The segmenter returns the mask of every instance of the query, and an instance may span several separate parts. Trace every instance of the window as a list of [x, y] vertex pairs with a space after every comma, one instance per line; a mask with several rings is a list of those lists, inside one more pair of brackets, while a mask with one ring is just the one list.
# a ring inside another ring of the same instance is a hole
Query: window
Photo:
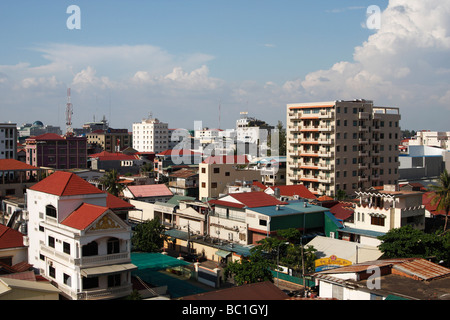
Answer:
[[267, 220], [260, 219], [259, 221], [259, 225], [263, 226], [267, 226]]
[[91, 256], [98, 255], [98, 246], [97, 242], [94, 241], [87, 244], [82, 247], [82, 256]]
[[225, 172], [225, 176], [230, 176], [230, 172]]
[[55, 207], [51, 205], [47, 205], [46, 208], [46, 216], [52, 217], [55, 218], [57, 217], [57, 212]]
[[55, 248], [55, 238], [50, 236], [48, 238], [48, 246], [50, 247]]
[[371, 224], [373, 225], [384, 226], [385, 224], [385, 218], [383, 217], [372, 216], [371, 219]]
[[116, 287], [121, 285], [121, 276], [120, 274], [117, 274], [113, 275], [109, 275], [108, 278], [108, 287]]
[[112, 254], [121, 252], [120, 251], [120, 244], [119, 239], [115, 238], [109, 238], [107, 242], [107, 254]]
[[63, 276], [63, 280], [64, 284], [70, 287], [71, 285], [71, 277], [68, 275], [64, 273]]
[[202, 172], [201, 170], [202, 173], [206, 173], [206, 168], [202, 168]]
[[211, 188], [216, 189], [217, 188], [217, 184], [218, 183], [214, 182], [212, 183], [211, 184]]
[[206, 183], [204, 182], [202, 182], [201, 186], [202, 188], [206, 188]]
[[70, 244], [66, 242], [63, 242], [63, 252], [70, 255]]
[[88, 278], [84, 277], [82, 279], [82, 284], [83, 290], [91, 289], [96, 288], [99, 286], [99, 278], [97, 277], [92, 277]]
[[56, 272], [54, 267], [50, 266], [49, 267], [49, 276], [53, 278], [56, 278]]

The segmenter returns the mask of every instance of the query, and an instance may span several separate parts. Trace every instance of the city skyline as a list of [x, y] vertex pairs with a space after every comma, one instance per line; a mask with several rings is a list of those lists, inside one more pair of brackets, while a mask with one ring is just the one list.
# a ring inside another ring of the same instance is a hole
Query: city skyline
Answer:
[[[298, 1], [252, 1], [240, 2], [126, 1], [92, 1], [48, 1], [19, 1], [0, 4], [1, 39], [4, 49], [0, 54], [0, 93], [2, 97], [2, 122], [31, 123], [37, 120], [65, 128], [66, 90], [71, 87], [73, 108], [73, 127], [106, 116], [112, 127], [131, 129], [133, 122], [139, 122], [150, 113], [173, 128], [193, 128], [195, 120], [209, 127], [233, 128], [241, 110], [275, 125], [278, 120], [286, 122], [286, 104], [319, 101], [365, 99], [373, 100], [376, 106], [400, 107], [402, 129], [448, 131], [450, 84], [450, 4], [442, 0], [422, 1], [393, 0], [375, 1], [325, 1], [303, 4]], [[70, 29], [68, 25], [73, 14], [67, 10], [72, 5], [78, 5], [80, 29]], [[367, 14], [371, 5], [380, 8], [380, 16]], [[368, 25], [377, 20], [380, 26]]]

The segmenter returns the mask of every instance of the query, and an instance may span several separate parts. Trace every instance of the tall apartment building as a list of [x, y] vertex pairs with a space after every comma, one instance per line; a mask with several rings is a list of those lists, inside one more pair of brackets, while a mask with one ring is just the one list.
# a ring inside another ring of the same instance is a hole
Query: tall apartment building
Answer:
[[315, 194], [324, 194], [332, 197], [341, 189], [349, 195], [357, 191], [364, 190], [371, 187], [397, 183], [399, 176], [398, 170], [399, 162], [399, 146], [401, 137], [399, 124], [400, 118], [399, 108], [381, 107], [375, 107], [372, 100], [357, 100], [348, 101], [341, 100], [325, 102], [287, 104], [287, 184], [302, 184]]
[[17, 159], [17, 129], [15, 123], [0, 123], [0, 159]]
[[134, 149], [140, 152], [150, 152], [159, 153], [168, 149], [169, 149], [169, 141], [170, 137], [169, 134], [168, 123], [164, 123], [155, 118], [154, 119], [151, 114], [147, 119], [143, 119], [140, 123], [133, 123], [132, 130], [132, 134], [133, 136], [132, 141], [132, 145]]

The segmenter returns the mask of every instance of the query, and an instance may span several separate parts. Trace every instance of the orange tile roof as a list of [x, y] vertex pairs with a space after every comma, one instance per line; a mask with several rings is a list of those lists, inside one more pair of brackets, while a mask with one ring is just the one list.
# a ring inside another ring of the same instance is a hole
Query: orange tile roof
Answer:
[[84, 230], [109, 209], [109, 208], [90, 204], [84, 203], [78, 208], [74, 211], [66, 218], [61, 222], [63, 225], [80, 230]]
[[86, 194], [99, 194], [104, 192], [91, 184], [80, 177], [73, 173], [60, 171], [57, 171], [52, 174], [46, 178], [36, 184], [29, 189], [32, 190], [56, 195], [61, 196], [83, 195]]
[[35, 170], [40, 169], [36, 167], [14, 159], [0, 159], [0, 171], [5, 171], [24, 170]]

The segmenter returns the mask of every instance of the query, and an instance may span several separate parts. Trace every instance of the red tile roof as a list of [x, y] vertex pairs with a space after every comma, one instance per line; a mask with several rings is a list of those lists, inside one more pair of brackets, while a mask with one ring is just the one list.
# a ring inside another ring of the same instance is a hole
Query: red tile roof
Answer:
[[52, 133], [46, 133], [38, 136], [28, 138], [30, 139], [39, 140], [64, 140], [64, 137], [60, 135]]
[[330, 211], [337, 219], [344, 220], [348, 219], [354, 212], [353, 208], [351, 204], [345, 203], [340, 202], [330, 208]]
[[83, 195], [86, 194], [99, 194], [104, 192], [91, 184], [80, 177], [73, 173], [60, 171], [57, 171], [52, 174], [46, 178], [36, 184], [29, 189], [32, 190], [56, 195], [61, 196]]
[[285, 196], [291, 196], [297, 195], [302, 198], [311, 199], [316, 199], [318, 198], [303, 185], [299, 184], [297, 185], [286, 185], [274, 186], [268, 187], [275, 191], [275, 188], [278, 188], [280, 191], [280, 195]]
[[29, 165], [23, 162], [13, 159], [0, 159], [0, 171], [5, 171], [24, 170], [37, 170], [38, 168], [34, 166]]
[[23, 243], [23, 234], [16, 230], [10, 228], [4, 225], [0, 224], [0, 249], [14, 248], [19, 247], [25, 247]]
[[235, 155], [233, 156], [211, 156], [204, 160], [203, 163], [208, 164], [248, 164], [249, 162], [247, 156], [243, 155]]
[[162, 184], [155, 184], [153, 185], [143, 185], [127, 186], [128, 190], [136, 197], [146, 197], [167, 196], [172, 196], [173, 194], [166, 185]]
[[107, 195], [106, 206], [111, 209], [131, 209], [135, 207], [129, 203], [109, 193], [107, 193]]
[[425, 207], [425, 209], [429, 211], [431, 215], [446, 215], [446, 213], [444, 209], [437, 211], [437, 204], [434, 204], [434, 206], [431, 202], [433, 198], [433, 192], [427, 192], [422, 195], [422, 203]]
[[134, 160], [138, 160], [140, 156], [134, 155], [129, 155], [121, 153], [112, 153], [104, 151], [103, 152], [95, 154], [90, 155], [89, 157], [92, 158], [97, 158], [101, 161], [115, 161]]
[[263, 191], [267, 189], [267, 186], [266, 186], [260, 182], [258, 181], [253, 181], [252, 185], [253, 183], [253, 187], [254, 186], [258, 187], [261, 191]]
[[215, 200], [216, 204], [220, 204], [216, 201], [220, 201], [221, 206], [222, 205], [233, 207], [239, 207], [239, 206], [251, 208], [280, 205], [288, 203], [282, 202], [274, 197], [263, 192], [245, 192], [241, 193], [235, 193], [227, 195], [226, 197], [232, 197], [240, 203], [224, 201], [224, 200]]
[[61, 222], [63, 225], [80, 230], [84, 230], [109, 209], [109, 208], [90, 204], [84, 203], [78, 208], [74, 211], [66, 218]]
[[219, 200], [212, 200], [208, 201], [210, 204], [215, 205], [230, 207], [239, 208], [244, 208], [245, 206], [246, 205], [242, 204], [231, 202]]

